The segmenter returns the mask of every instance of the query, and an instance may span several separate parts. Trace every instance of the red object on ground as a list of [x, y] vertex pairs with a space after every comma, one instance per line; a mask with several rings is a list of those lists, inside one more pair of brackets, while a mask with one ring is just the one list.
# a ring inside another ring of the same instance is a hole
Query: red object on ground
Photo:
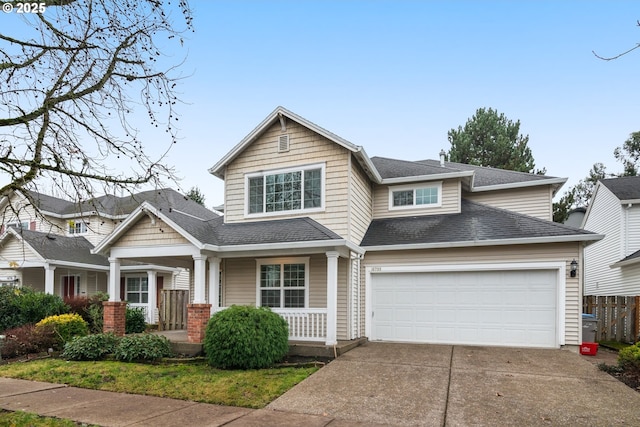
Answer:
[[595, 356], [597, 354], [598, 348], [598, 343], [584, 342], [583, 342], [580, 347], [580, 354], [585, 355]]

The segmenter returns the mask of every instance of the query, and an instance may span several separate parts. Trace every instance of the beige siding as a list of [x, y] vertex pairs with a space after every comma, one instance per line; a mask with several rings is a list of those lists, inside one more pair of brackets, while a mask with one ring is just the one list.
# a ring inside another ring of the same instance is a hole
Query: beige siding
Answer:
[[252, 258], [245, 258], [243, 259], [225, 259], [224, 265], [223, 302], [224, 306], [239, 305], [256, 305], [256, 260]]
[[359, 245], [367, 230], [373, 215], [372, 184], [367, 176], [354, 157], [352, 155], [351, 160], [351, 180], [350, 178], [349, 218], [348, 222], [350, 227], [348, 239]]
[[152, 223], [149, 217], [144, 216], [123, 235], [113, 246], [114, 247], [144, 246], [163, 245], [177, 245], [190, 243], [183, 236], [156, 217], [155, 224]]
[[625, 257], [635, 252], [640, 249], [640, 204], [636, 204], [632, 206], [624, 208], [625, 214], [626, 243], [625, 248]]
[[[337, 306], [337, 340], [345, 340], [349, 339], [348, 327], [349, 297], [348, 283], [349, 279], [349, 264], [347, 259], [339, 258], [338, 263], [338, 282], [337, 297], [338, 301]], [[326, 281], [325, 283], [325, 290], [326, 288]]]
[[0, 247], [0, 253], [1, 259], [5, 260], [8, 262], [14, 261], [19, 262], [25, 260], [34, 260], [38, 259], [37, 257], [29, 247], [21, 241], [16, 238], [9, 238], [4, 246]]
[[93, 244], [94, 246], [101, 242], [101, 241], [113, 231], [116, 225], [113, 220], [101, 218], [97, 216], [92, 216], [84, 219], [78, 218], [77, 220], [81, 221], [84, 220], [87, 225], [88, 232], [83, 236]]
[[[581, 314], [580, 288], [579, 277], [573, 278], [569, 277], [569, 263], [574, 259], [580, 259], [580, 248], [579, 243], [564, 243], [562, 244], [547, 244], [465, 248], [439, 249], [416, 251], [405, 251], [367, 252], [363, 264], [363, 268], [374, 265], [419, 265], [423, 266], [448, 264], [461, 265], [491, 263], [501, 264], [510, 262], [514, 263], [555, 262], [562, 261], [566, 263], [565, 325], [565, 345], [579, 345], [579, 336], [581, 325], [580, 312]], [[363, 282], [366, 277], [363, 273]]]
[[553, 217], [552, 200], [552, 194], [550, 186], [543, 185], [516, 189], [476, 192], [464, 192], [463, 198], [473, 201], [491, 206], [509, 210], [519, 213], [532, 216], [546, 220], [551, 221]]
[[272, 126], [227, 167], [225, 177], [225, 221], [229, 223], [252, 220], [264, 220], [264, 217], [245, 218], [245, 174], [254, 172], [325, 163], [325, 208], [323, 212], [311, 213], [289, 214], [278, 216], [269, 216], [268, 219], [276, 219], [299, 216], [308, 216], [342, 236], [348, 236], [348, 204], [344, 202], [349, 198], [349, 151], [294, 122], [288, 120], [286, 133], [290, 138], [290, 151], [283, 153], [277, 152], [277, 138], [282, 134], [279, 123]]
[[[179, 273], [174, 276], [166, 276], [164, 284], [164, 289], [189, 290], [190, 280], [190, 270], [181, 268]], [[208, 292], [208, 285], [207, 290]]]
[[44, 268], [29, 268], [22, 271], [22, 280], [21, 284], [24, 286], [29, 287], [37, 291], [45, 292], [45, 285]]
[[[406, 216], [425, 215], [447, 214], [460, 212], [460, 203], [461, 187], [459, 179], [442, 180], [442, 202], [440, 207], [433, 207], [410, 209], [399, 209], [389, 210], [389, 192], [393, 190], [394, 186], [384, 185], [375, 185], [373, 196], [374, 209], [373, 214], [374, 218], [382, 218]], [[429, 182], [414, 183], [412, 186], [418, 187], [422, 185], [429, 185]]]

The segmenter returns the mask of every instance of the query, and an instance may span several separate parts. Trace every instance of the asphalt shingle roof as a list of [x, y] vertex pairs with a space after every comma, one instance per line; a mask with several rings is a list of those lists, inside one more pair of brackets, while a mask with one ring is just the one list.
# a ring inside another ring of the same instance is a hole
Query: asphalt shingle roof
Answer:
[[640, 199], [640, 176], [632, 176], [628, 177], [623, 177], [606, 179], [602, 179], [600, 182], [604, 185], [620, 200], [633, 200]]
[[374, 165], [383, 179], [432, 175], [446, 173], [452, 173], [464, 171], [474, 171], [474, 187], [478, 187], [526, 182], [541, 181], [552, 179], [556, 179], [556, 177], [493, 168], [450, 162], [445, 162], [443, 167], [439, 160], [431, 160], [409, 161], [378, 157], [372, 157], [371, 160]]
[[88, 240], [83, 237], [70, 237], [59, 235], [33, 231], [23, 229], [18, 231], [21, 235], [23, 240], [27, 243], [41, 256], [45, 259], [50, 260], [64, 261], [85, 264], [108, 266], [109, 264], [107, 258], [101, 255], [96, 255], [89, 253], [93, 246]]
[[483, 241], [509, 239], [563, 236], [593, 235], [594, 233], [556, 223], [469, 201], [463, 199], [461, 213], [378, 219], [372, 221], [361, 243], [361, 247], [391, 245]]

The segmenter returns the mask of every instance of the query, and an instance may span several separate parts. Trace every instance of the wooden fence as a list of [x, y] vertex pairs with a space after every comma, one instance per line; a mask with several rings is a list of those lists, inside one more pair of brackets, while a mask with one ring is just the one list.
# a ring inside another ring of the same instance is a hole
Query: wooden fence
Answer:
[[159, 322], [158, 326], [159, 330], [187, 330], [187, 305], [189, 301], [189, 291], [185, 290], [162, 290], [161, 292], [159, 310]]
[[631, 343], [636, 342], [640, 333], [640, 296], [583, 296], [583, 313], [594, 314], [598, 322], [598, 329], [596, 333], [596, 341], [615, 341]]

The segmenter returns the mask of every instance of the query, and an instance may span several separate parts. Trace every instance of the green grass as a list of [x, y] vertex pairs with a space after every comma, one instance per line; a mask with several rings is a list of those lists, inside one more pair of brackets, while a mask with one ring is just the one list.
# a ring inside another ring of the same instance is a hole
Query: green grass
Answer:
[[42, 417], [31, 413], [23, 412], [12, 412], [0, 410], [0, 427], [21, 427], [25, 426], [34, 427], [71, 427], [86, 426], [86, 424], [82, 424], [69, 420], [47, 417]]
[[17, 363], [0, 366], [0, 376], [64, 384], [71, 386], [99, 390], [149, 395], [223, 405], [253, 408], [262, 408], [295, 385], [319, 369], [318, 367], [290, 367], [255, 370], [219, 370], [211, 367], [205, 363], [177, 364], [165, 364], [155, 365], [109, 361], [89, 362], [73, 362], [57, 359], [46, 359], [23, 363]]
[[619, 350], [618, 351], [631, 345], [633, 344], [629, 344], [616, 341], [598, 341], [599, 345], [615, 350]]

